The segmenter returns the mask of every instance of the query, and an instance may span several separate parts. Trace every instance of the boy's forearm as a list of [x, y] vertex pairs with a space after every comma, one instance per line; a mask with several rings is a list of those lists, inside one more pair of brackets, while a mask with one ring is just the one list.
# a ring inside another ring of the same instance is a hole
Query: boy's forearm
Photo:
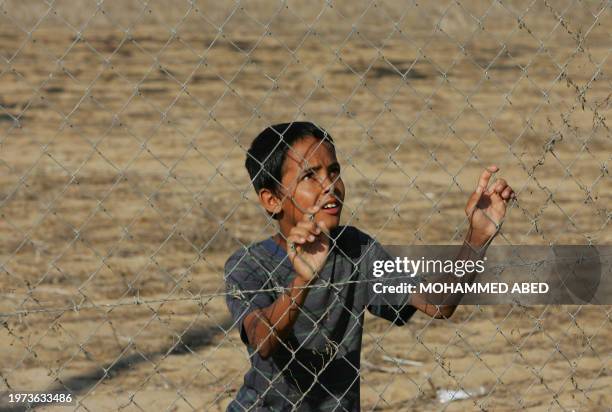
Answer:
[[303, 280], [300, 276], [296, 276], [289, 286], [288, 291], [280, 296], [272, 304], [265, 308], [259, 309], [252, 312], [245, 318], [244, 325], [250, 345], [256, 348], [259, 353], [262, 357], [266, 358], [276, 351], [282, 340], [287, 337], [297, 318], [308, 293], [307, 282]]
[[[428, 298], [427, 294], [413, 294], [410, 298], [410, 304], [419, 310], [434, 318], [449, 318], [455, 311], [464, 294], [455, 293], [444, 296], [436, 295], [436, 301], [442, 301], [446, 303], [438, 305], [429, 302], [432, 300]], [[461, 248], [455, 260], [471, 260], [482, 259], [488, 247], [490, 239], [482, 239], [468, 235]], [[448, 274], [436, 279], [437, 282], [471, 284], [475, 279], [477, 272], [474, 270], [466, 272], [463, 277], [458, 277], [453, 274]]]

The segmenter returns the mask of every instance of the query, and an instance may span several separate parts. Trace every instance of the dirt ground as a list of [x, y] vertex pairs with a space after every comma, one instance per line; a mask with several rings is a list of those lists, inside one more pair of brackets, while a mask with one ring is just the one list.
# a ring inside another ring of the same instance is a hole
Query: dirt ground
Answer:
[[[300, 1], [186, 2], [44, 2], [0, 1], [0, 320], [0, 391], [72, 389], [83, 410], [223, 410], [239, 388], [249, 360], [224, 304], [223, 264], [233, 250], [273, 234], [274, 226], [258, 206], [242, 163], [250, 140], [268, 124], [306, 118], [326, 128], [335, 138], [347, 191], [342, 223], [354, 225], [389, 244], [446, 244], [460, 242], [466, 228], [463, 207], [483, 167], [495, 162], [518, 195], [496, 244], [610, 244], [611, 159], [611, 7], [603, 1], [527, 2], [321, 2]], [[434, 321], [418, 314], [403, 328], [368, 316], [364, 336], [361, 382], [363, 410], [604, 410], [610, 407], [612, 332], [609, 306], [464, 306], [451, 319]], [[441, 404], [435, 394], [440, 389], [482, 391], [473, 398]], [[387, 361], [388, 356], [422, 363], [418, 366]], [[39, 409], [66, 410], [58, 404]], [[22, 410], [2, 403], [2, 410]]]

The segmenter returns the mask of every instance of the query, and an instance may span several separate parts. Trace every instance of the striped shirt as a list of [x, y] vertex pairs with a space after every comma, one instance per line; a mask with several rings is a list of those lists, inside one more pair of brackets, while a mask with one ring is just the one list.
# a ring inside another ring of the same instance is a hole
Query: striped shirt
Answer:
[[367, 280], [371, 280], [372, 261], [391, 258], [379, 243], [366, 234], [351, 226], [341, 226], [332, 231], [333, 246], [324, 266], [309, 292], [289, 335], [271, 356], [264, 360], [250, 345], [242, 324], [246, 315], [255, 309], [268, 307], [280, 296], [296, 275], [285, 251], [271, 238], [236, 251], [225, 263], [225, 279], [228, 306], [243, 341], [247, 345], [251, 366], [245, 376], [243, 384], [227, 411], [283, 411], [287, 410], [310, 411], [358, 411], [360, 407], [359, 374], [364, 312], [366, 308], [375, 315], [401, 325], [407, 321], [415, 311], [403, 301], [403, 306], [374, 305], [372, 293]]

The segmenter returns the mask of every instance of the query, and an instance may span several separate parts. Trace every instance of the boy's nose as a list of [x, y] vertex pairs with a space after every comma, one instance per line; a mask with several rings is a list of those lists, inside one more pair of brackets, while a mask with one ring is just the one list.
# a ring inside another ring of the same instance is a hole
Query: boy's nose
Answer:
[[330, 179], [329, 175], [326, 175], [321, 183], [324, 191], [324, 193], [334, 192], [335, 188], [335, 184], [336, 180], [334, 179]]

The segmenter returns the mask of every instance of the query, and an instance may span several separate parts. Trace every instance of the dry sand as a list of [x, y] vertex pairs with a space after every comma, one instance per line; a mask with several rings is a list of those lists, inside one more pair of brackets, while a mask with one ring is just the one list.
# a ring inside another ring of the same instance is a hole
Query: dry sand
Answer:
[[[471, 1], [403, 5], [391, 2], [289, 2], [284, 6], [271, 1], [207, 2], [190, 9], [187, 2], [110, 2], [97, 9], [94, 2], [0, 2], [0, 311], [2, 315], [0, 390], [40, 390], [70, 387], [85, 410], [223, 410], [240, 386], [249, 361], [223, 301], [223, 263], [233, 250], [273, 233], [274, 227], [258, 207], [243, 166], [245, 151], [254, 135], [269, 123], [305, 118], [324, 126], [335, 138], [348, 192], [343, 221], [377, 236], [382, 243], [443, 244], [459, 242], [465, 231], [464, 204], [482, 167], [495, 162], [520, 198], [511, 208], [497, 244], [610, 244], [610, 176], [610, 31], [612, 11], [604, 2], [492, 3]], [[364, 410], [602, 410], [610, 406], [612, 334], [609, 306], [461, 307], [451, 320], [434, 321], [418, 314], [402, 328], [368, 317], [363, 346], [362, 405]], [[437, 389], [477, 389], [483, 385], [489, 395], [440, 405], [435, 397]], [[422, 367], [389, 364], [383, 355], [423, 362]], [[56, 405], [44, 410], [66, 410]]]

